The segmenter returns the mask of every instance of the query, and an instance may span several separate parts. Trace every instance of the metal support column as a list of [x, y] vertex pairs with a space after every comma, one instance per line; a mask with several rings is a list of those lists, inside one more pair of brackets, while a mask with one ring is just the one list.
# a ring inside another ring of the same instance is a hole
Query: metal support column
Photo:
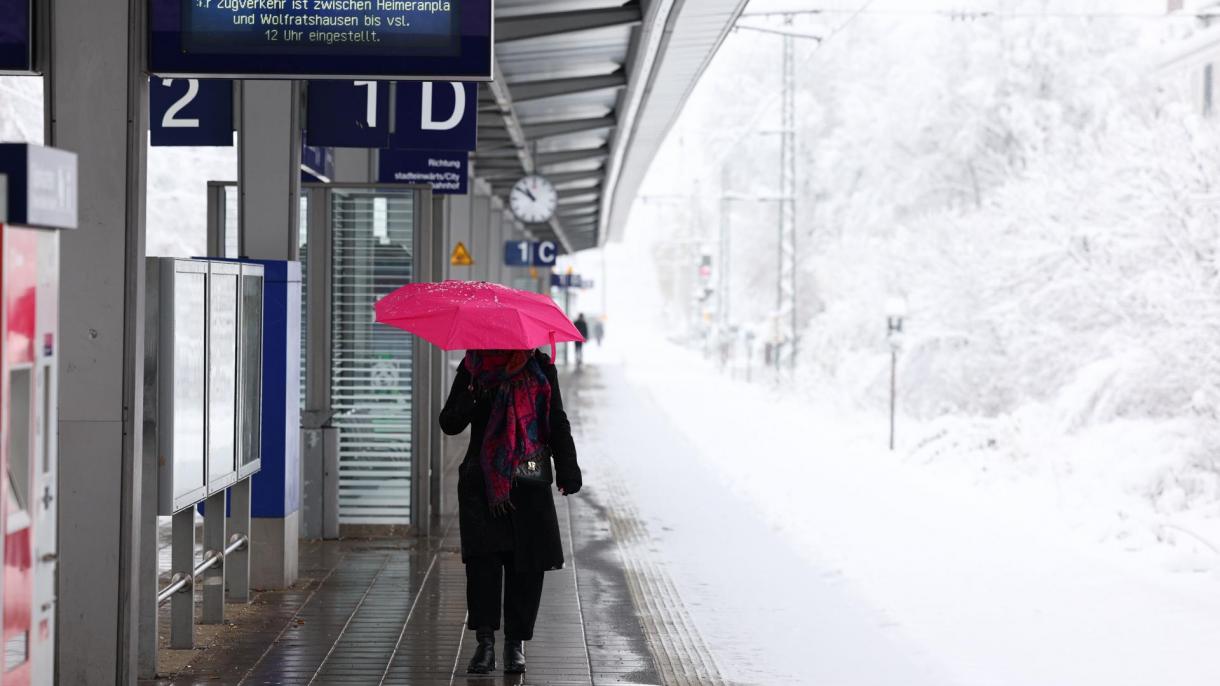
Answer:
[[[300, 186], [300, 158], [302, 143], [300, 121], [302, 102], [300, 81], [251, 81], [240, 82], [240, 111], [238, 165], [238, 253], [244, 257], [273, 260], [295, 260], [299, 258]], [[296, 582], [298, 571], [300, 511], [295, 509], [280, 516], [254, 517], [251, 523], [251, 539], [259, 549], [251, 558], [251, 585], [261, 588], [286, 588]], [[298, 497], [285, 498], [286, 493], [273, 490], [298, 486], [296, 477], [277, 483], [265, 478], [251, 494], [255, 511], [262, 500], [297, 502]], [[284, 475], [300, 472], [299, 440], [288, 443], [282, 456], [263, 456], [265, 468], [269, 458], [284, 460]]]
[[[777, 358], [777, 365], [785, 358], [789, 365], [795, 365], [798, 351], [797, 266], [797, 237], [795, 203], [796, 184], [795, 75], [795, 58], [794, 37], [786, 34], [783, 39], [783, 85], [781, 113], [781, 163], [779, 265], [778, 301], [776, 315], [779, 319], [777, 328], [780, 336], [781, 351]], [[790, 26], [793, 20], [791, 15], [786, 15], [784, 24]]]
[[[195, 566], [194, 557], [195, 529], [195, 508], [189, 507], [173, 515], [172, 526], [171, 569], [175, 580], [181, 575], [191, 578]], [[171, 626], [170, 647], [174, 649], [194, 649], [194, 586], [192, 582], [183, 590], [175, 594], [171, 600]]]
[[[247, 603], [251, 600], [250, 583], [250, 545], [246, 545], [226, 557], [223, 564], [224, 576], [228, 591], [228, 599], [234, 602]], [[233, 539], [239, 536], [249, 537], [251, 532], [251, 480], [247, 477], [230, 488], [230, 509], [228, 529], [223, 545], [227, 546]], [[206, 542], [205, 547], [212, 548], [212, 543]]]
[[138, 575], [141, 543], [143, 342], [147, 112], [147, 79], [143, 66], [145, 0], [56, 0], [36, 5], [47, 7], [46, 143], [78, 153], [80, 231], [64, 232], [61, 239], [60, 309], [59, 442], [59, 557], [56, 675], [60, 684], [134, 684], [138, 669], [139, 593], [151, 581]]
[[[214, 566], [204, 572], [198, 582], [202, 589], [202, 613], [201, 624], [223, 624], [224, 615], [225, 563]], [[225, 492], [221, 491], [208, 497], [205, 503], [203, 538], [204, 559], [214, 552], [223, 550], [227, 544], [226, 535], [226, 501]]]
[[732, 202], [730, 198], [729, 187], [731, 178], [727, 164], [721, 173], [721, 193], [718, 250], [717, 286], [719, 310], [718, 317], [719, 325], [722, 331], [727, 330], [730, 325], [731, 309], [731, 280], [730, 276], [731, 256], [731, 242], [730, 235]]
[[[432, 436], [429, 460], [431, 465], [430, 493], [431, 513], [434, 527], [438, 524], [439, 517], [446, 512], [447, 498], [446, 485], [444, 481], [444, 451], [446, 438], [436, 421], [429, 421], [427, 427]], [[432, 196], [432, 214], [429, 227], [434, 245], [441, 248], [430, 250], [432, 277], [444, 274], [446, 261], [445, 248], [448, 242], [444, 239], [448, 221], [448, 200], [443, 196]], [[444, 404], [449, 386], [447, 367], [448, 353], [435, 349], [429, 368], [431, 403], [437, 414]]]
[[[443, 354], [430, 344], [417, 337], [414, 342], [413, 355], [416, 372], [413, 376], [411, 476], [411, 496], [410, 519], [415, 532], [424, 537], [432, 534], [432, 446], [434, 437], [431, 427], [440, 408], [434, 408], [434, 393], [431, 385], [435, 380], [431, 373], [434, 368], [434, 358]], [[414, 280], [418, 282], [433, 281], [434, 251], [439, 249], [434, 235], [432, 197], [431, 191], [419, 191], [415, 204], [414, 228], [416, 239], [414, 251]]]

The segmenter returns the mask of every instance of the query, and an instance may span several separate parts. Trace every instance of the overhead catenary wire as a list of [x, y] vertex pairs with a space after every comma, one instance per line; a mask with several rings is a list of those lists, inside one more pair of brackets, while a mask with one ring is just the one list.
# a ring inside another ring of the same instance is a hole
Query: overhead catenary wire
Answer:
[[[746, 126], [740, 128], [739, 135], [722, 148], [722, 152], [712, 165], [708, 165], [708, 169], [715, 169], [722, 165], [733, 150], [755, 130], [760, 120], [773, 109], [777, 101], [783, 97], [782, 92], [777, 92], [770, 96], [760, 104]], [[819, 50], [840, 33], [874, 4], [877, 0], [865, 0], [853, 13], [819, 39], [814, 47], [806, 57], [799, 63], [802, 68], [808, 66]]]

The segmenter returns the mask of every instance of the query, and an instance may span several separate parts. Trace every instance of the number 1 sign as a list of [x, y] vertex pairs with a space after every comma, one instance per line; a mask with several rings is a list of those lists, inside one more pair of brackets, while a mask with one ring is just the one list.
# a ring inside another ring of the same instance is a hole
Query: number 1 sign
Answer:
[[160, 78], [153, 75], [150, 82], [150, 122], [151, 144], [158, 147], [190, 146], [231, 147], [234, 143], [233, 81], [229, 80]]
[[308, 89], [308, 105], [306, 127], [306, 140], [309, 145], [318, 146], [368, 148], [384, 148], [388, 146], [391, 128], [390, 115], [390, 83], [383, 81], [310, 81]]

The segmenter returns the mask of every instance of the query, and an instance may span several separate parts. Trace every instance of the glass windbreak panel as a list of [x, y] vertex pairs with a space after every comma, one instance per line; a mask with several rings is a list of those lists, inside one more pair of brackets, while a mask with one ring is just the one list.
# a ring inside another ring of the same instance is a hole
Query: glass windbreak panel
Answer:
[[238, 276], [234, 275], [213, 273], [210, 295], [209, 310], [210, 333], [208, 375], [208, 439], [208, 479], [210, 488], [215, 480], [235, 471], [236, 463], [237, 333]]
[[205, 486], [205, 391], [207, 383], [206, 372], [206, 274], [181, 272], [176, 274], [173, 292], [173, 395], [171, 400], [173, 409], [173, 487], [175, 500]]
[[244, 275], [242, 279], [242, 316], [241, 371], [242, 425], [241, 465], [246, 465], [260, 458], [261, 451], [261, 408], [263, 349], [263, 277]]
[[343, 524], [409, 524], [411, 473], [411, 406], [413, 338], [402, 331], [373, 322], [374, 304], [378, 299], [413, 279], [414, 191], [383, 191], [371, 190], [334, 190], [331, 195], [332, 277], [332, 405], [340, 435], [339, 521]]
[[31, 431], [32, 369], [27, 367], [10, 370], [9, 433], [8, 441], [10, 496], [9, 513], [27, 509], [30, 484], [31, 440]]

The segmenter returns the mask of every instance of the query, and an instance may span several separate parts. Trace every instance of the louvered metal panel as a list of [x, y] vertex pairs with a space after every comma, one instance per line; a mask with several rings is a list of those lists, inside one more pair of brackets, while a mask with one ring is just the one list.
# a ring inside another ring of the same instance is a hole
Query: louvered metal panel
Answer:
[[409, 523], [411, 488], [411, 445], [412, 337], [400, 331], [374, 323], [374, 302], [413, 278], [414, 192], [397, 193], [371, 189], [334, 191], [331, 196], [332, 284], [332, 406], [340, 433], [339, 472], [339, 519], [341, 524], [378, 525], [403, 525]]

